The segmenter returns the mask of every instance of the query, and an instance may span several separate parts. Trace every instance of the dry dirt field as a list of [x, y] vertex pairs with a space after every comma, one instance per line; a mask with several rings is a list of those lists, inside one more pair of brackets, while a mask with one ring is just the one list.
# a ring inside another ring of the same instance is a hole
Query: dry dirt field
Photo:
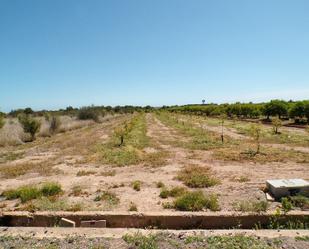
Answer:
[[[280, 135], [272, 136], [270, 127], [262, 127], [261, 154], [252, 155], [256, 145], [247, 132], [247, 123], [238, 121], [225, 121], [223, 129], [224, 133], [224, 143], [222, 144], [220, 135], [222, 131], [220, 120], [165, 113], [136, 114], [111, 117], [99, 123], [90, 123], [85, 126], [56, 134], [50, 137], [38, 137], [36, 141], [17, 145], [0, 147], [0, 211], [15, 211], [19, 210], [38, 211], [48, 210], [93, 211], [101, 211], [175, 212], [186, 209], [181, 199], [187, 192], [199, 191], [194, 198], [199, 198], [201, 191], [207, 198], [207, 204], [201, 208], [194, 206], [191, 211], [213, 212], [218, 211], [262, 212], [266, 211], [274, 212], [276, 208], [281, 208], [281, 202], [266, 202], [264, 191], [266, 179], [297, 178], [309, 179], [309, 135], [304, 131], [293, 128], [282, 128]], [[46, 183], [53, 183], [62, 189], [52, 194], [37, 190]], [[121, 135], [125, 141], [121, 146]], [[308, 208], [305, 204], [303, 209]]]

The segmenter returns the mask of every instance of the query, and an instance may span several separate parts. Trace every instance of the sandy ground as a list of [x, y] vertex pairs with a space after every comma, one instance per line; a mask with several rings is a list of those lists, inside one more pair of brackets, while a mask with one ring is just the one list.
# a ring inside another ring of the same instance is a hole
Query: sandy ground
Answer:
[[[17, 148], [24, 153], [24, 157], [11, 162], [11, 164], [30, 162], [50, 163], [56, 172], [47, 176], [36, 173], [31, 173], [10, 179], [0, 179], [0, 191], [26, 184], [36, 184], [47, 181], [57, 181], [63, 186], [64, 194], [61, 198], [65, 199], [71, 203], [82, 203], [84, 210], [104, 210], [127, 211], [133, 201], [136, 205], [139, 212], [155, 211], [166, 212], [175, 212], [177, 211], [162, 208], [162, 202], [172, 201], [173, 197], [164, 200], [159, 197], [160, 189], [155, 186], [158, 181], [162, 181], [167, 187], [185, 186], [175, 178], [178, 171], [186, 165], [193, 164], [205, 167], [211, 167], [214, 175], [221, 180], [221, 184], [208, 188], [201, 189], [207, 194], [214, 193], [219, 194], [219, 200], [222, 211], [233, 211], [233, 203], [240, 200], [265, 200], [265, 195], [260, 189], [264, 187], [266, 180], [276, 178], [300, 178], [309, 179], [309, 165], [297, 163], [267, 163], [263, 164], [236, 162], [224, 162], [213, 159], [211, 151], [191, 150], [174, 146], [168, 141], [186, 141], [187, 138], [181, 135], [174, 129], [165, 125], [156, 118], [154, 114], [147, 114], [147, 134], [151, 140], [151, 147], [144, 149], [148, 151], [162, 150], [169, 153], [165, 164], [158, 167], [152, 167], [141, 164], [122, 167], [116, 167], [100, 163], [92, 163], [87, 159], [96, 142], [103, 143], [107, 141], [114, 127], [124, 120], [124, 117], [112, 119], [105, 122], [54, 136], [50, 138], [43, 138], [31, 145], [30, 144]], [[120, 200], [118, 205], [110, 206], [100, 202], [93, 202], [99, 190], [114, 192]], [[16, 200], [10, 201], [0, 200], [0, 210], [17, 210]], [[72, 196], [72, 190], [73, 186], [81, 186], [83, 193], [79, 196]], [[140, 191], [135, 191], [131, 185], [134, 180], [140, 180], [142, 183]], [[89, 175], [79, 176], [75, 175], [82, 170], [95, 172]], [[115, 170], [115, 176], [104, 176], [100, 173]], [[227, 134], [240, 138], [232, 129], [226, 129]], [[243, 183], [236, 180], [245, 176], [249, 181]], [[0, 154], [13, 149], [11, 148], [0, 148]], [[280, 203], [271, 203], [270, 209], [274, 210]], [[218, 127], [210, 128], [215, 131]]]

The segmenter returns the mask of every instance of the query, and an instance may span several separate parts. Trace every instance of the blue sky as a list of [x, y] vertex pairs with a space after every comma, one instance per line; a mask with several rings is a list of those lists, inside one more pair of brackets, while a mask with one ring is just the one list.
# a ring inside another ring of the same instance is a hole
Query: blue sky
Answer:
[[101, 105], [153, 105], [199, 103], [204, 98], [206, 102], [263, 101], [275, 98], [290, 99], [309, 99], [309, 1], [305, 0], [185, 0], [27, 0], [0, 0], [0, 110], [5, 111], [29, 106], [35, 109], [54, 109], [68, 106]]

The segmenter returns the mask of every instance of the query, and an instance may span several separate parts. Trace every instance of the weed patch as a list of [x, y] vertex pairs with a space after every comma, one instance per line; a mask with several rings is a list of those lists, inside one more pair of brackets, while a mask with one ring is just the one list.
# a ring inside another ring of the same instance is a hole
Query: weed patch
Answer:
[[188, 192], [184, 194], [177, 198], [174, 202], [174, 207], [176, 210], [183, 211], [201, 211], [205, 209], [209, 209], [213, 211], [217, 211], [220, 209], [219, 206], [218, 199], [216, 195], [212, 195], [206, 196], [200, 191], [196, 191], [192, 192]]
[[209, 167], [204, 167], [192, 165], [186, 167], [179, 172], [177, 176], [177, 179], [181, 181], [187, 186], [193, 188], [199, 188], [210, 187], [216, 185], [220, 183], [220, 181], [211, 175]]

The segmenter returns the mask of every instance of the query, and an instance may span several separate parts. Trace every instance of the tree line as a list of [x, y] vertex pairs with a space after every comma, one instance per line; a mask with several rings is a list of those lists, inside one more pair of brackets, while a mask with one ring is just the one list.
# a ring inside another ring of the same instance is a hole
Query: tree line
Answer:
[[272, 100], [264, 103], [241, 103], [239, 102], [231, 104], [215, 104], [213, 103], [209, 104], [195, 105], [173, 106], [164, 106], [161, 108], [172, 112], [176, 112], [199, 115], [212, 116], [218, 116], [225, 115], [230, 118], [236, 117], [241, 119], [246, 118], [255, 119], [260, 118], [264, 118], [269, 121], [271, 117], [277, 117], [280, 119], [293, 119], [297, 123], [302, 123], [309, 122], [309, 100], [297, 101]]

